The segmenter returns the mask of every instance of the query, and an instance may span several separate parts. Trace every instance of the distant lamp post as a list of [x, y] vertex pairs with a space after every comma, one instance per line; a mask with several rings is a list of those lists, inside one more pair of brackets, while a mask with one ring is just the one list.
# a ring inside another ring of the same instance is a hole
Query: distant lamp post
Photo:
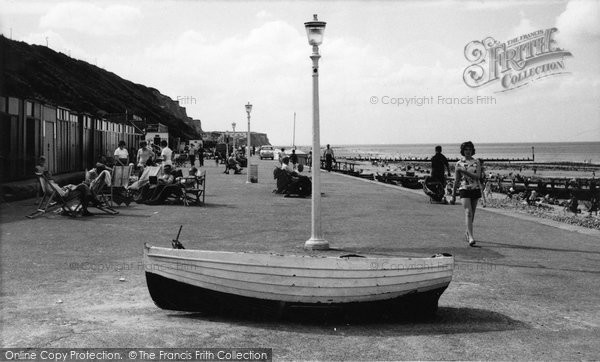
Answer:
[[233, 148], [235, 153], [236, 147], [236, 136], [235, 131], [236, 123], [234, 122], [232, 122], [233, 136]]
[[[227, 130], [225, 133], [226, 155], [226, 157], [228, 160], [229, 156], [229, 134]], [[226, 161], [225, 163], [227, 163], [227, 160]]]
[[247, 114], [248, 125], [247, 130], [247, 143], [246, 147], [247, 169], [247, 179], [246, 183], [251, 183], [251, 176], [250, 171], [251, 167], [250, 150], [251, 144], [250, 123], [250, 114], [252, 110], [252, 106], [249, 101], [245, 106], [245, 107]]
[[325, 250], [329, 249], [329, 243], [323, 237], [321, 226], [321, 197], [320, 168], [320, 142], [319, 125], [320, 121], [319, 114], [318, 70], [318, 63], [320, 56], [318, 47], [322, 44], [326, 22], [318, 21], [316, 13], [313, 20], [305, 23], [309, 45], [311, 45], [313, 51], [310, 57], [312, 61], [313, 93], [313, 131], [312, 154], [312, 168], [313, 172], [312, 187], [312, 195], [311, 212], [312, 216], [311, 231], [311, 238], [305, 242], [305, 249], [320, 250]]

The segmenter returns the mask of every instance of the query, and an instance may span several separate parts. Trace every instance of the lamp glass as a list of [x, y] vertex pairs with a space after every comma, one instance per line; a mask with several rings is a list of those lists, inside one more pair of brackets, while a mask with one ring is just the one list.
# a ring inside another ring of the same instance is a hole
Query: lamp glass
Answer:
[[324, 26], [322, 27], [318, 27], [306, 26], [308, 41], [311, 46], [319, 46], [321, 45], [323, 41], [324, 31]]
[[246, 106], [245, 104], [246, 112], [250, 113], [252, 109], [252, 106], [249, 102]]
[[322, 44], [323, 40], [326, 23], [322, 21], [318, 21], [316, 13], [313, 20], [305, 23], [305, 27], [307, 32], [308, 41], [311, 46], [318, 46]]

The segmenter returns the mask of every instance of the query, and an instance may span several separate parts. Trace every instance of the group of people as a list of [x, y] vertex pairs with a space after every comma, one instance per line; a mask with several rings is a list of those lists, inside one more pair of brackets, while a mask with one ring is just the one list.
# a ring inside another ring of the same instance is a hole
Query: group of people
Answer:
[[[140, 148], [137, 154], [137, 166], [139, 177], [138, 181], [131, 185], [130, 189], [135, 191], [135, 202], [152, 205], [156, 205], [164, 203], [166, 199], [180, 191], [179, 185], [175, 185], [176, 177], [183, 176], [183, 172], [174, 169], [173, 160], [173, 151], [169, 148], [166, 140], [160, 141], [161, 151], [159, 158], [145, 141], [140, 142]], [[202, 146], [197, 148], [191, 144], [183, 150], [187, 153], [190, 163], [189, 176], [197, 176], [199, 170], [195, 167], [197, 154], [200, 166], [203, 166], [204, 154]], [[156, 183], [150, 183], [149, 176], [144, 177], [144, 171], [147, 166], [156, 166], [158, 161], [161, 167], [156, 178]]]
[[[151, 204], [161, 204], [170, 194], [169, 186], [174, 185], [173, 158], [173, 152], [168, 146], [168, 142], [164, 139], [161, 143], [161, 152], [158, 157], [146, 141], [142, 141], [136, 156], [135, 164], [129, 162], [130, 156], [124, 141], [119, 141], [118, 148], [114, 151], [112, 163], [115, 166], [134, 166], [138, 171], [138, 178], [141, 178], [145, 168], [151, 166], [156, 166], [157, 162], [161, 164], [161, 174], [157, 178], [157, 185], [150, 185], [148, 180], [135, 182], [132, 189], [139, 190], [136, 202]], [[89, 204], [96, 205], [100, 202], [97, 197], [104, 185], [110, 185], [112, 169], [103, 158], [98, 162], [90, 170], [86, 170], [86, 176], [84, 181], [77, 185], [68, 185], [61, 187], [55, 182], [47, 167], [47, 161], [45, 156], [41, 156], [38, 160], [34, 171], [38, 174], [43, 174], [50, 184], [65, 197], [77, 198], [81, 206], [81, 215], [86, 216], [94, 215], [88, 211]], [[133, 199], [129, 192], [122, 195], [118, 193], [114, 195], [115, 202], [129, 204]], [[197, 171], [193, 161], [190, 175], [196, 175]]]
[[303, 197], [309, 196], [312, 191], [312, 184], [310, 178], [307, 176], [301, 174], [304, 169], [303, 164], [298, 163], [297, 155], [295, 153], [295, 149], [290, 156], [285, 155], [280, 159], [281, 165], [274, 170], [274, 177], [277, 181], [277, 187], [275, 191], [277, 193], [282, 193], [288, 195], [297, 195]]
[[204, 166], [204, 148], [202, 147], [195, 148], [197, 147], [192, 143], [191, 142], [189, 146], [185, 146], [184, 151], [185, 154], [187, 154], [189, 160], [192, 167], [195, 167], [196, 159], [198, 159], [199, 165], [200, 167]]
[[[146, 141], [141, 141], [135, 160], [136, 167], [140, 169], [148, 165], [153, 165], [159, 162], [164, 165], [168, 165], [173, 166], [173, 151], [169, 146], [167, 140], [160, 140], [160, 154], [157, 155]], [[200, 167], [204, 166], [204, 150], [201, 146], [197, 148], [193, 143], [183, 149], [185, 153], [188, 156], [191, 166], [195, 167], [197, 157]], [[119, 141], [118, 147], [114, 152], [113, 160], [115, 165], [125, 166], [129, 164], [130, 156], [124, 141]]]
[[[278, 160], [281, 166], [285, 157], [288, 157], [290, 163], [295, 172], [300, 165], [298, 160], [298, 156], [295, 149], [292, 149], [291, 154], [288, 156], [286, 153], [285, 148], [281, 148], [279, 153]], [[331, 172], [334, 163], [336, 162], [333, 150], [328, 143], [323, 153], [323, 157], [325, 158], [325, 167], [328, 172]], [[309, 168], [312, 163], [312, 151], [310, 151], [308, 157], [307, 164]]]
[[226, 167], [225, 171], [223, 172], [229, 174], [229, 171], [232, 170], [234, 171], [234, 174], [241, 174], [242, 169], [238, 154], [234, 152], [232, 152], [227, 159], [225, 163]]
[[[70, 197], [77, 198], [81, 207], [81, 212], [82, 216], [90, 216], [94, 215], [87, 209], [90, 203], [95, 206], [99, 205], [100, 201], [96, 197], [104, 185], [110, 184], [110, 172], [112, 169], [101, 163], [97, 163], [95, 167], [86, 172], [86, 176], [84, 181], [76, 185], [71, 184], [61, 187], [56, 183], [47, 167], [47, 161], [45, 156], [41, 156], [38, 161], [35, 167], [36, 174], [44, 175], [45, 179], [52, 185], [52, 187], [64, 197]], [[131, 200], [123, 200], [127, 203]]]
[[281, 166], [284, 164], [284, 160], [286, 157], [289, 165], [290, 165], [291, 171], [296, 171], [299, 164], [298, 159], [295, 148], [294, 148], [289, 156], [286, 153], [285, 148], [281, 148], [278, 157], [278, 161]]
[[[141, 141], [139, 150], [137, 152], [135, 163], [136, 167], [142, 169], [146, 166], [151, 166], [160, 161], [164, 165], [173, 165], [173, 151], [169, 148], [167, 140], [161, 140], [160, 145], [161, 152], [158, 157], [146, 141]], [[113, 158], [114, 165], [121, 166], [126, 166], [130, 164], [130, 156], [128, 150], [127, 150], [125, 141], [120, 140], [118, 144], [118, 148], [114, 151]]]
[[132, 184], [131, 189], [136, 190], [136, 197], [135, 199], [136, 203], [142, 203], [152, 205], [156, 205], [164, 203], [167, 198], [178, 190], [175, 187], [175, 175], [172, 165], [166, 164], [162, 166], [162, 171], [156, 178], [156, 183], [151, 184], [149, 180], [142, 179], [137, 181], [137, 183]]

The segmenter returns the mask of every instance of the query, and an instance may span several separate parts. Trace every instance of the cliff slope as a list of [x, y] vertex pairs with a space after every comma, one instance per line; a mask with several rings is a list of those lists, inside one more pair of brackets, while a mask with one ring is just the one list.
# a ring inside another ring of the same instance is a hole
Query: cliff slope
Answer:
[[177, 103], [155, 89], [123, 79], [115, 74], [83, 61], [71, 58], [46, 47], [10, 40], [0, 35], [0, 94], [21, 98], [38, 99], [56, 105], [63, 106], [78, 112], [87, 112], [94, 115], [128, 112], [145, 118], [148, 123], [162, 123], [168, 126], [173, 136], [193, 139], [197, 139], [201, 131], [199, 126], [200, 122], [193, 120], [186, 115], [183, 107], [166, 106], [170, 103]]

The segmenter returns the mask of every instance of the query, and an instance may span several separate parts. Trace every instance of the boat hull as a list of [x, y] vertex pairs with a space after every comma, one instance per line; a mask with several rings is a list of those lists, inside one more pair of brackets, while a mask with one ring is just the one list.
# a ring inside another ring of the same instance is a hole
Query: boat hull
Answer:
[[337, 317], [355, 319], [386, 317], [386, 318], [425, 317], [434, 315], [437, 311], [439, 299], [446, 287], [431, 290], [419, 293], [413, 292], [395, 298], [368, 302], [328, 303], [311, 303], [287, 302], [246, 297], [233, 294], [219, 292], [183, 283], [152, 273], [146, 272], [146, 278], [149, 291], [155, 305], [162, 309], [169, 310], [224, 315], [236, 314], [276, 319], [310, 318], [319, 319], [325, 317]]
[[345, 258], [298, 256], [169, 249], [146, 246], [144, 259], [148, 289], [155, 304], [162, 309], [197, 312], [219, 312], [239, 310], [262, 310], [279, 317], [287, 310], [308, 309], [366, 313], [385, 311], [394, 314], [433, 313], [437, 309], [438, 299], [451, 281], [454, 261], [450, 255], [432, 258], [367, 258], [351, 257]]

